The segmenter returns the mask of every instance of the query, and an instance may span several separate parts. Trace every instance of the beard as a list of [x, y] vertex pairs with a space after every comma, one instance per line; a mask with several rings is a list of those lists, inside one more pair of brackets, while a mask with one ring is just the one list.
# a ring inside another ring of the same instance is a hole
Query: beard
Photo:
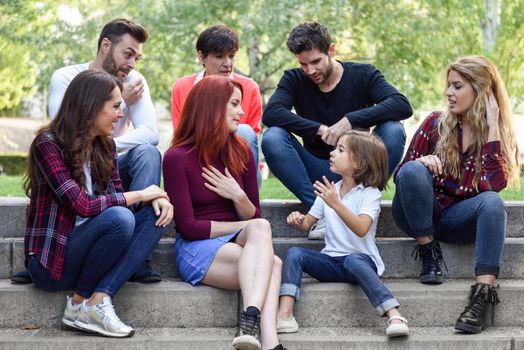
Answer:
[[331, 60], [332, 59], [330, 59], [325, 71], [322, 75], [323, 75], [323, 79], [320, 84], [322, 84], [326, 82], [330, 77], [333, 72], [333, 68], [334, 66]]
[[124, 80], [118, 76], [118, 72], [122, 72], [126, 74], [126, 75], [129, 74], [130, 69], [121, 68], [123, 67], [118, 67], [114, 58], [114, 49], [112, 45], [109, 51], [102, 64], [102, 67], [104, 71], [121, 81], [122, 80]]

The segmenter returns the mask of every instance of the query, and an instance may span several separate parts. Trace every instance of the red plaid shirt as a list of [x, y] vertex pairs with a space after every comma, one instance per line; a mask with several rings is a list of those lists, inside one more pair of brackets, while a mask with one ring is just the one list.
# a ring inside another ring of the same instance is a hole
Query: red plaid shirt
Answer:
[[31, 193], [27, 216], [27, 223], [24, 240], [26, 261], [26, 265], [29, 258], [32, 254], [51, 273], [51, 277], [56, 280], [61, 279], [65, 255], [69, 236], [75, 226], [76, 216], [89, 217], [97, 215], [110, 206], [126, 206], [126, 201], [122, 191], [122, 187], [116, 163], [116, 152], [114, 170], [108, 185], [107, 194], [101, 195], [91, 195], [72, 178], [70, 170], [65, 163], [61, 149], [50, 132], [45, 132], [37, 136], [33, 150], [39, 175], [38, 179]]
[[[504, 158], [502, 153], [500, 141], [494, 141], [488, 142], [482, 147], [481, 154], [480, 179], [477, 190], [474, 187], [473, 182], [475, 166], [475, 156], [471, 152], [461, 153], [460, 159], [461, 166], [459, 178], [454, 178], [450, 176], [433, 176], [433, 183], [434, 193], [442, 209], [446, 208], [455, 203], [464, 199], [471, 198], [480, 192], [489, 191], [499, 192], [507, 186], [507, 175], [504, 170]], [[404, 159], [397, 169], [396, 172], [408, 161], [412, 161], [429, 154], [434, 154], [436, 145], [439, 138], [438, 131], [438, 123], [441, 112], [433, 112], [425, 119], [413, 137]], [[458, 143], [462, 145], [461, 134], [460, 132]]]

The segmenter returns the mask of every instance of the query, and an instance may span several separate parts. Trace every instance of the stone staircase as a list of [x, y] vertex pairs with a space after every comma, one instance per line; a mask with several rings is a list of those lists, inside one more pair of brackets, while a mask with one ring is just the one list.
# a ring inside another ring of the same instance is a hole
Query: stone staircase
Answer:
[[[479, 335], [464, 335], [453, 331], [454, 321], [462, 310], [474, 275], [474, 245], [459, 246], [442, 244], [443, 252], [449, 271], [445, 272], [445, 284], [427, 287], [416, 280], [421, 266], [410, 257], [415, 242], [407, 237], [396, 227], [391, 216], [391, 202], [383, 202], [379, 222], [377, 243], [386, 266], [385, 281], [401, 304], [402, 314], [409, 320], [411, 333], [407, 339], [388, 339], [385, 335], [385, 319], [378, 317], [359, 287], [341, 283], [319, 283], [306, 277], [303, 285], [302, 296], [296, 307], [296, 318], [301, 328], [298, 334], [280, 335], [281, 342], [289, 349], [491, 349], [524, 350], [524, 227], [524, 202], [506, 202], [508, 214], [507, 234], [499, 283], [501, 304], [488, 317], [488, 323], [494, 325]], [[138, 329], [134, 337], [127, 339], [112, 339], [89, 335], [63, 328], [60, 321], [68, 292], [49, 293], [38, 290], [32, 285], [13, 285], [8, 279], [11, 273], [23, 269], [23, 237], [27, 199], [3, 197], [0, 201], [0, 349], [63, 349], [229, 349], [235, 332], [241, 300], [240, 293], [203, 286], [194, 287], [179, 280], [174, 260], [172, 227], [153, 253], [153, 266], [163, 274], [164, 281], [158, 284], [146, 285], [128, 282], [113, 301], [120, 318]], [[275, 253], [284, 259], [288, 247], [296, 245], [321, 250], [323, 242], [307, 241], [306, 234], [297, 231], [285, 224], [285, 217], [293, 210], [304, 210], [299, 203], [292, 201], [265, 201], [262, 205], [262, 214], [272, 223]]]

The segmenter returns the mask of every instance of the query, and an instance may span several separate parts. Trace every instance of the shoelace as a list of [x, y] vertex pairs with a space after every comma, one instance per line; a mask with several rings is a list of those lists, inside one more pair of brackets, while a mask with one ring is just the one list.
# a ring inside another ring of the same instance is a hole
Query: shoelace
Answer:
[[258, 337], [259, 327], [259, 325], [256, 319], [256, 318], [243, 315], [240, 320], [239, 329], [242, 334], [246, 334], [251, 335], [255, 337]]
[[411, 257], [416, 261], [420, 260], [424, 260], [425, 257], [423, 251], [427, 249], [429, 249], [431, 253], [431, 255], [430, 259], [432, 260], [436, 260], [442, 263], [447, 273], [448, 269], [447, 266], [443, 257], [440, 249], [433, 245], [429, 248], [423, 247], [422, 245], [416, 244], [411, 254]]
[[474, 312], [475, 314], [480, 315], [482, 311], [481, 302], [484, 298], [485, 300], [493, 305], [499, 304], [500, 302], [498, 295], [499, 285], [492, 287], [488, 289], [487, 294], [483, 293], [479, 293], [471, 299], [473, 294], [475, 290], [475, 285], [470, 287], [470, 291], [467, 299], [472, 301], [465, 307], [465, 312], [470, 311]]
[[116, 323], [122, 323], [116, 314], [114, 307], [111, 303], [104, 303], [98, 305], [99, 309], [103, 312], [104, 316], [104, 319], [108, 319], [109, 322], [113, 324]]

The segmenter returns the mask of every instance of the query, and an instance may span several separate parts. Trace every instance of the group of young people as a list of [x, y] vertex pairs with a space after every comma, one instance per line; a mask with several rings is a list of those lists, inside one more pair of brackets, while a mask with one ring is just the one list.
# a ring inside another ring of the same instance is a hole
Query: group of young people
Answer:
[[[85, 64], [66, 67], [55, 72], [51, 83], [50, 124], [39, 130], [30, 149], [25, 187], [30, 200], [25, 241], [26, 266], [36, 287], [50, 291], [74, 289], [73, 297], [68, 297], [62, 321], [70, 327], [114, 337], [132, 336], [135, 330], [122, 322], [116, 314], [111, 300], [128, 279], [151, 283], [161, 278], [149, 265], [149, 256], [174, 216], [177, 234], [174, 250], [180, 277], [188, 283], [241, 291], [243, 309], [232, 345], [235, 349], [284, 349], [276, 334], [297, 332], [299, 327], [292, 313], [299, 296], [303, 271], [322, 282], [358, 283], [380, 316], [387, 316], [387, 336], [406, 336], [409, 332], [407, 321], [398, 311], [400, 304], [379, 278], [385, 268], [375, 242], [381, 195], [392, 172], [396, 185], [392, 215], [401, 229], [417, 240], [416, 254], [422, 260], [421, 283], [442, 284], [442, 254], [438, 241], [476, 244], [475, 284], [471, 288], [467, 303], [454, 328], [467, 333], [479, 333], [484, 326], [482, 316], [488, 304], [498, 301], [495, 280], [499, 273], [506, 221], [505, 206], [497, 193], [509, 183], [517, 185], [520, 165], [507, 93], [496, 67], [483, 56], [467, 56], [449, 65], [446, 74], [446, 111], [430, 113], [417, 131], [401, 164], [406, 136], [401, 121], [412, 115], [410, 104], [373, 65], [335, 60], [336, 47], [324, 25], [313, 22], [299, 24], [289, 34], [288, 47], [298, 60], [301, 68], [286, 70], [263, 113], [257, 83], [233, 71], [239, 41], [235, 32], [224, 26], [212, 26], [200, 34], [195, 48], [204, 71], [176, 80], [172, 93], [173, 138], [162, 162], [165, 191], [159, 188], [161, 157], [155, 146], [159, 142], [155, 115], [146, 81], [134, 68], [148, 35], [142, 26], [120, 18], [106, 24], [99, 38], [97, 59]], [[261, 119], [268, 128], [262, 135], [261, 148], [271, 171], [306, 206], [307, 213], [292, 212], [286, 223], [326, 240], [321, 253], [293, 246], [283, 262], [273, 252], [271, 223], [261, 217], [259, 198], [258, 140]]]

